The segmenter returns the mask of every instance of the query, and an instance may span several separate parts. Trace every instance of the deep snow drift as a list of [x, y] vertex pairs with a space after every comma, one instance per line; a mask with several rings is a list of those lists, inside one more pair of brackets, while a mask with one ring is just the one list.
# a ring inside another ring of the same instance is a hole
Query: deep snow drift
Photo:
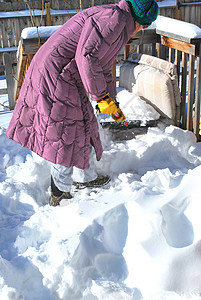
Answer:
[[[149, 129], [147, 133], [139, 138], [123, 141], [112, 141], [108, 132], [100, 128], [104, 149], [103, 159], [96, 163], [97, 171], [102, 174], [110, 174], [112, 181], [102, 189], [72, 191], [74, 198], [70, 203], [63, 200], [60, 207], [52, 207], [48, 205], [50, 178], [50, 164], [38, 156], [7, 138], [4, 133], [12, 113], [1, 111], [0, 124], [0, 235], [0, 299], [5, 300], [60, 300], [84, 299], [91, 300], [113, 299], [154, 300], [201, 299], [201, 227], [200, 181], [201, 175], [201, 144], [197, 143], [193, 133], [171, 126], [164, 130], [154, 127]], [[149, 120], [158, 118], [158, 113], [138, 98], [123, 90], [119, 90], [118, 96], [127, 118], [142, 118]]]

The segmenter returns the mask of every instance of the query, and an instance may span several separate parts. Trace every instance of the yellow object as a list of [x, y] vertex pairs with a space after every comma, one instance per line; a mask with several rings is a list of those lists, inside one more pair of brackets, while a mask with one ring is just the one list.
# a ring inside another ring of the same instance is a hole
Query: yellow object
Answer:
[[[201, 120], [200, 118], [199, 129], [199, 135], [201, 135]], [[195, 117], [193, 117], [193, 129], [195, 126]]]
[[101, 113], [106, 114], [110, 113], [111, 114], [117, 112], [118, 109], [115, 103], [115, 100], [110, 97], [108, 92], [99, 102], [98, 100], [98, 107]]
[[121, 116], [117, 117], [112, 114], [111, 115], [112, 118], [117, 122], [124, 122], [126, 118], [125, 117], [121, 109], [119, 108], [117, 109], [117, 113]]

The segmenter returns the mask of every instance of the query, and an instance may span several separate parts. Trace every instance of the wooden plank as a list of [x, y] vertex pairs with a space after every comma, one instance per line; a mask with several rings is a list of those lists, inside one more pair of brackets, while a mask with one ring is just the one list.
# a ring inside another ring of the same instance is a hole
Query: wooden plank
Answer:
[[192, 23], [193, 25], [193, 23], [196, 19], [196, 7], [194, 6], [191, 7], [190, 19], [190, 23]]
[[0, 19], [0, 47], [3, 47], [3, 42], [2, 39], [3, 41], [2, 34], [2, 22]]
[[14, 22], [14, 29], [15, 33], [16, 45], [14, 46], [18, 46], [20, 39], [21, 33], [19, 23], [19, 19], [15, 19]]
[[27, 16], [29, 17], [23, 17], [22, 21], [24, 21], [21, 23], [25, 25], [22, 26], [22, 30], [27, 27], [33, 27], [32, 19], [33, 21], [32, 16]]
[[15, 44], [15, 39], [13, 27], [13, 23], [11, 19], [9, 17], [7, 20], [7, 27], [8, 41], [9, 47], [17, 46]]
[[189, 72], [188, 89], [188, 98], [187, 115], [187, 122], [186, 126], [187, 130], [191, 131], [193, 130], [192, 115], [193, 110], [194, 94], [194, 65], [195, 57], [192, 55], [190, 55], [189, 62]]
[[51, 26], [52, 25], [51, 22], [50, 5], [50, 3], [45, 3], [46, 17], [46, 26]]
[[14, 81], [13, 76], [12, 63], [12, 59], [11, 54], [7, 53], [4, 53], [3, 57], [4, 59], [5, 68], [6, 78], [8, 93], [9, 106], [11, 110], [14, 109], [15, 105], [14, 98]]
[[176, 19], [181, 20], [181, 16], [180, 5], [181, 4], [180, 1], [182, 0], [176, 0], [176, 7], [174, 9], [174, 14], [173, 12], [174, 19]]
[[17, 101], [21, 87], [24, 79], [24, 75], [26, 71], [26, 66], [27, 58], [26, 56], [22, 56], [22, 58], [19, 65], [20, 66], [22, 67], [18, 69], [16, 73], [15, 87], [14, 90], [14, 100]]
[[1, 29], [2, 27], [2, 43], [3, 47], [9, 47], [8, 41], [7, 30], [6, 25], [5, 27], [5, 22], [3, 22], [2, 25]]
[[5, 66], [4, 65], [0, 65], [0, 71], [2, 74], [5, 70]]
[[[180, 9], [181, 13], [181, 20], [184, 21], [184, 19], [185, 9], [182, 5]], [[183, 1], [182, 0], [182, 2], [183, 2]]]
[[17, 68], [15, 76], [14, 93], [14, 100], [17, 101], [17, 100], [22, 83], [22, 75], [24, 71], [26, 61], [26, 57], [24, 56], [23, 55], [23, 50], [22, 45], [20, 45], [19, 54], [19, 56], [17, 64]]
[[190, 22], [190, 8], [191, 7], [187, 6], [185, 8], [185, 20], [186, 22]]
[[181, 119], [181, 128], [184, 129], [186, 128], [186, 95], [187, 77], [187, 54], [183, 52], [182, 53], [182, 68], [181, 85], [181, 102], [180, 106], [181, 116], [180, 121]]
[[124, 54], [124, 59], [127, 59], [129, 57], [130, 45], [128, 44], [129, 45], [125, 45]]
[[156, 58], [157, 54], [156, 43], [153, 43], [152, 46], [152, 53], [151, 51], [153, 57], [154, 55]]
[[166, 49], [163, 45], [159, 44], [159, 58], [166, 60]]
[[197, 58], [197, 65], [196, 78], [196, 82], [195, 99], [195, 115], [194, 128], [194, 132], [198, 139], [199, 139], [199, 134], [200, 116], [200, 110], [201, 92], [201, 43], [200, 45], [200, 52], [198, 57]]
[[173, 48], [169, 48], [169, 62], [174, 63], [174, 52], [175, 52]]
[[141, 44], [140, 43], [137, 47], [137, 53], [143, 53], [143, 45]]
[[171, 48], [173, 48], [177, 50], [182, 51], [189, 54], [194, 55], [196, 54], [196, 49], [195, 45], [190, 44], [185, 42], [179, 41], [168, 37], [162, 36], [161, 37], [161, 44]]
[[200, 15], [200, 9], [198, 6], [195, 11], [195, 20], [194, 21], [197, 26], [199, 26], [198, 23], [199, 17], [200, 19], [199, 13]]
[[196, 19], [195, 24], [200, 27], [201, 27], [201, 6], [199, 6], [198, 8], [197, 6], [196, 13]]
[[0, 95], [4, 95], [9, 93], [8, 92], [7, 88], [3, 89], [0, 89]]
[[[173, 9], [171, 8], [166, 8], [165, 16], [166, 15], [168, 17], [172, 18], [173, 16]], [[174, 7], [174, 9], [175, 9], [175, 8]]]
[[178, 85], [179, 85], [180, 79], [180, 67], [181, 53], [180, 51], [176, 50], [175, 53], [175, 64], [177, 68], [178, 81]]

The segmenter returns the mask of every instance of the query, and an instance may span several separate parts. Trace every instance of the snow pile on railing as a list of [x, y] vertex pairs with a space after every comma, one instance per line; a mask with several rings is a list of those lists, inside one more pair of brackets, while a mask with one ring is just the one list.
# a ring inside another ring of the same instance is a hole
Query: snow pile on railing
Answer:
[[167, 17], [162, 16], [158, 16], [158, 17], [155, 22], [153, 22], [149, 29], [154, 29], [166, 32], [167, 33], [172, 33], [172, 34], [181, 36], [189, 38], [201, 38], [201, 28], [193, 24], [175, 19]]
[[[194, 38], [201, 38], [201, 28], [193, 24], [186, 22], [162, 16], [158, 16], [157, 20], [154, 22], [152, 24], [148, 29], [154, 29], [166, 32], [167, 33], [171, 33], [175, 35], [179, 35], [179, 36], [193, 39]], [[57, 25], [59, 26], [43, 26], [36, 28], [38, 27], [30, 27], [23, 29], [21, 36], [24, 39], [38, 38], [38, 32], [40, 37], [48, 37], [52, 35], [61, 25]]]
[[52, 35], [57, 29], [61, 27], [61, 25], [57, 25], [59, 26], [43, 26], [36, 28], [38, 27], [30, 27], [23, 29], [21, 34], [21, 38], [24, 39], [38, 38], [38, 33], [40, 37], [48, 37]]

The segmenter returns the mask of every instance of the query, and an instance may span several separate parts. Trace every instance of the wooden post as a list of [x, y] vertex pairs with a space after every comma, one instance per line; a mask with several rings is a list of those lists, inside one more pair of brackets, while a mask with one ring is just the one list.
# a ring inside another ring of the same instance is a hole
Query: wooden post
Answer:
[[197, 58], [197, 63], [196, 80], [196, 85], [195, 102], [195, 112], [194, 129], [194, 133], [196, 134], [197, 138], [199, 138], [199, 134], [200, 116], [200, 110], [201, 92], [201, 43], [199, 46], [199, 56]]
[[137, 53], [139, 54], [143, 53], [143, 45], [141, 44], [139, 45], [137, 45]]
[[129, 56], [130, 46], [128, 43], [126, 46], [125, 44], [124, 53], [124, 58], [125, 60], [128, 59]]
[[152, 46], [152, 53], [151, 51], [153, 57], [154, 55], [156, 58], [157, 54], [156, 43], [153, 43]]
[[181, 115], [181, 128], [184, 129], [186, 128], [186, 95], [187, 77], [187, 54], [183, 52], [182, 53], [182, 72], [181, 89], [181, 103], [180, 107]]
[[5, 53], [4, 52], [3, 57], [5, 68], [6, 79], [8, 94], [9, 106], [10, 110], [14, 109], [15, 105], [14, 98], [14, 82], [12, 66], [12, 57], [10, 53]]
[[190, 55], [189, 66], [189, 72], [188, 89], [188, 99], [187, 116], [187, 130], [192, 131], [193, 129], [193, 124], [192, 115], [193, 109], [194, 91], [194, 62], [195, 60], [193, 55]]
[[176, 2], [176, 6], [174, 10], [174, 18], [180, 20], [181, 20], [181, 12], [180, 8], [182, 1], [183, 0], [177, 0]]
[[181, 53], [179, 50], [176, 50], [175, 53], [175, 64], [177, 68], [178, 82], [178, 86], [180, 82], [180, 67]]
[[166, 47], [162, 46], [164, 45], [159, 44], [159, 58], [166, 60]]
[[46, 17], [46, 26], [51, 26], [51, 20], [50, 7], [50, 3], [45, 3]]
[[174, 63], [174, 59], [175, 51], [173, 48], [169, 48], [169, 62]]

